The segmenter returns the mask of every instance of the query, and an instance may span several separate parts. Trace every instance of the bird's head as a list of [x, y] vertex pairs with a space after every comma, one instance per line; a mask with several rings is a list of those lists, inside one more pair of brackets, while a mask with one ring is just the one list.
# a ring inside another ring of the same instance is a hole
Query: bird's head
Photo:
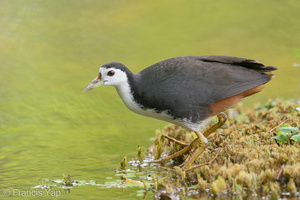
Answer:
[[92, 82], [82, 91], [85, 92], [86, 92], [95, 88], [99, 87], [103, 85], [109, 85], [114, 86], [116, 87], [125, 82], [128, 80], [127, 75], [128, 72], [130, 72], [125, 65], [122, 64], [117, 62], [109, 62], [111, 63], [104, 64], [104, 65], [100, 67], [99, 72], [96, 78], [92, 80]]

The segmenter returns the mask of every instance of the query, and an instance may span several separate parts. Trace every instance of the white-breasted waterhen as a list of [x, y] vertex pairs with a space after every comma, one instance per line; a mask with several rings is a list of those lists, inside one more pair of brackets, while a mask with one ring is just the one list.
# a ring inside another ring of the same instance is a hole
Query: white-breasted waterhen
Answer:
[[[196, 133], [197, 138], [181, 150], [173, 155], [153, 162], [161, 162], [178, 156], [191, 150], [190, 155], [181, 166], [184, 169], [188, 169], [204, 149], [204, 145], [207, 141], [206, 137], [211, 133], [224, 124], [227, 118], [223, 111], [231, 107], [243, 98], [254, 94], [262, 90], [264, 84], [271, 80], [272, 75], [264, 73], [276, 70], [278, 68], [271, 66], [266, 66], [254, 60], [236, 57], [224, 56], [185, 56], [183, 57], [176, 57], [159, 62], [135, 74], [130, 71], [126, 66], [118, 62], [111, 62], [101, 66], [98, 75], [83, 91], [84, 92], [103, 85], [110, 85], [115, 87], [119, 95], [127, 107], [134, 112], [142, 115], [162, 120], [188, 128]], [[219, 121], [202, 134], [199, 132], [202, 128], [205, 121], [216, 114], [218, 117]]]

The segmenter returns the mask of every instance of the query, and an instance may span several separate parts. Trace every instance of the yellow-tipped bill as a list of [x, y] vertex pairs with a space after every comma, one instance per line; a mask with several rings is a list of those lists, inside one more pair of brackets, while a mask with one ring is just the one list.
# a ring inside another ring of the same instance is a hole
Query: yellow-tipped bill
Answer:
[[81, 92], [86, 92], [98, 87], [102, 86], [104, 83], [102, 79], [101, 78], [101, 74], [99, 74], [95, 79], [94, 78], [90, 84], [88, 84], [88, 86]]

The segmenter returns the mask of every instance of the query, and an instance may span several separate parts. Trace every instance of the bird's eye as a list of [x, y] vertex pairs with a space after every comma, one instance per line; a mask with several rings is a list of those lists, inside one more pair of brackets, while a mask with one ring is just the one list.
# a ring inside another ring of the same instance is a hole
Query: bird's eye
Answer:
[[108, 76], [112, 76], [116, 73], [112, 70], [111, 70], [107, 72], [107, 73]]

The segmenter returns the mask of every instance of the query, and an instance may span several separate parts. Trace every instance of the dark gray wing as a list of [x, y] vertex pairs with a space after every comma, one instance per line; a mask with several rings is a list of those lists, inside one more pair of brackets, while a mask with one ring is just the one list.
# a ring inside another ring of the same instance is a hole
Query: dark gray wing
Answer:
[[265, 66], [261, 63], [255, 60], [247, 59], [238, 57], [224, 56], [199, 56], [200, 59], [207, 62], [217, 62], [227, 64], [237, 65], [251, 69], [255, 70], [259, 72], [268, 72], [273, 71], [278, 69], [277, 67], [271, 66]]
[[254, 87], [265, 83], [269, 81], [270, 77], [263, 72], [276, 70], [276, 67], [267, 67], [256, 61], [241, 58], [224, 56], [188, 56], [186, 57], [178, 57], [159, 62], [149, 67], [137, 74], [137, 91], [134, 95], [138, 98], [140, 104], [147, 108], [154, 108], [158, 112], [166, 112], [173, 115], [176, 118], [186, 118], [193, 121], [201, 121], [211, 112], [208, 106], [219, 100], [236, 95]]

